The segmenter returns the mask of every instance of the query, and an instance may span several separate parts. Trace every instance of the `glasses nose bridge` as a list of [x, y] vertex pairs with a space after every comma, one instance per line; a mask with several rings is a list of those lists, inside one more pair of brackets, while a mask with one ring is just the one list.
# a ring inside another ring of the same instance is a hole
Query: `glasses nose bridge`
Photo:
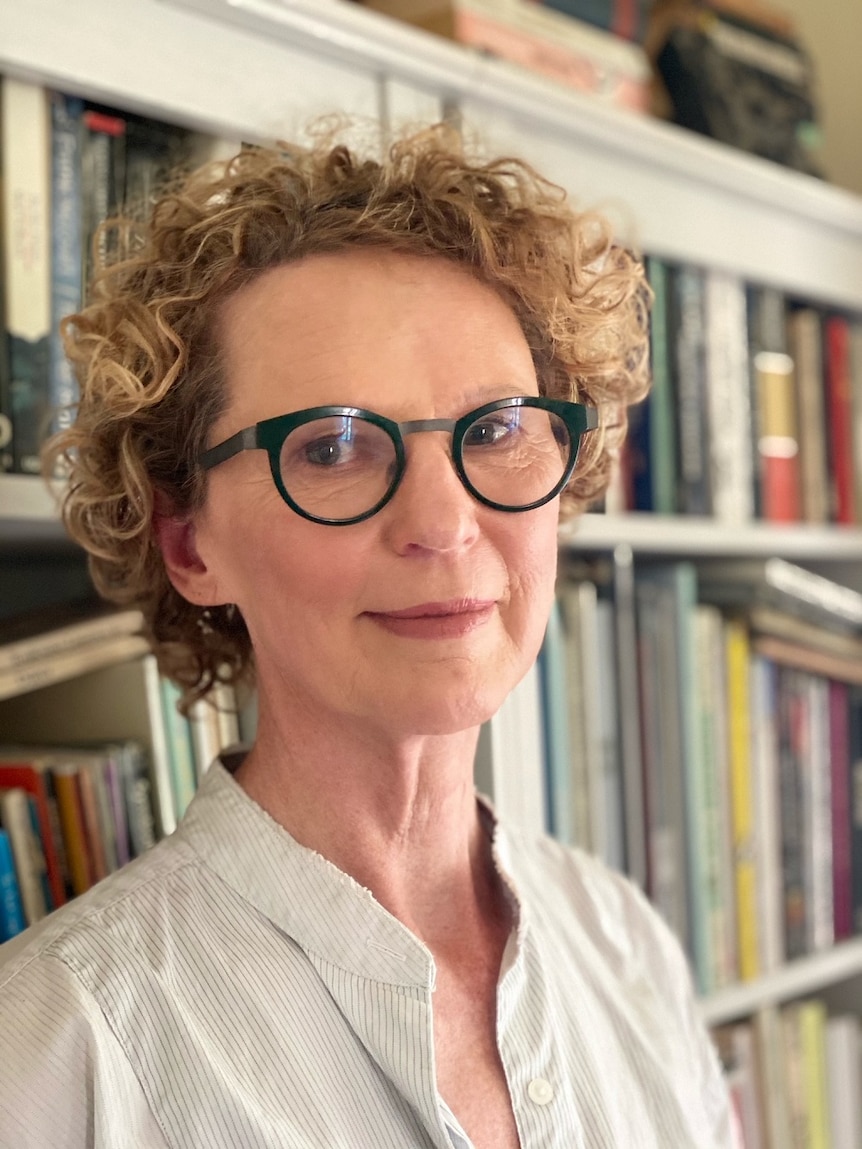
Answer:
[[448, 452], [450, 460], [454, 464], [454, 433], [456, 425], [456, 420], [446, 419], [424, 419], [406, 421], [397, 424], [399, 431], [403, 438], [415, 434], [427, 432], [443, 432], [448, 434]]

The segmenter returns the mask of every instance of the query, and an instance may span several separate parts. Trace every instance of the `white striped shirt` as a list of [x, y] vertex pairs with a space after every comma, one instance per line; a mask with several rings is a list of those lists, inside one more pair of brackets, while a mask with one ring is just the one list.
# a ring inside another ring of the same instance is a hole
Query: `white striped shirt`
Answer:
[[[214, 764], [176, 834], [0, 951], [0, 1146], [4, 1149], [399, 1149], [464, 1149], [470, 1144], [436, 1090], [432, 1017], [435, 966], [429, 950], [348, 875], [297, 843], [246, 795], [220, 763]], [[547, 840], [528, 842], [499, 825], [494, 830], [495, 859], [516, 899], [517, 925], [506, 951], [498, 987], [497, 1038], [523, 1149], [724, 1149], [732, 1144], [728, 1100], [715, 1055], [696, 1014], [687, 966], [676, 941], [636, 889], [591, 858]]]

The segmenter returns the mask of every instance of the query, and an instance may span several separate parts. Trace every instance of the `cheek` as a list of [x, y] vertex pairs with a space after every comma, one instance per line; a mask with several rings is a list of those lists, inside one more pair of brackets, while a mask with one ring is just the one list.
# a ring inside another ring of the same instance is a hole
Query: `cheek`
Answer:
[[558, 538], [557, 533], [558, 517], [555, 503], [534, 512], [527, 512], [523, 517], [523, 528], [517, 535], [517, 557], [510, 565], [512, 597], [523, 617], [523, 625], [536, 643], [541, 641], [554, 596], [558, 555]]

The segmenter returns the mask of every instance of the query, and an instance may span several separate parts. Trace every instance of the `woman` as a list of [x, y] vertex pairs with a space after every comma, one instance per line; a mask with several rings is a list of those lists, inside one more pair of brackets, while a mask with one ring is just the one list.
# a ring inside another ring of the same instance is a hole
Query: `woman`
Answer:
[[0, 1143], [21, 1146], [393, 1146], [654, 1146], [705, 1149], [729, 1144], [728, 1105], [715, 1058], [696, 1019], [683, 955], [636, 890], [586, 856], [509, 832], [472, 790], [477, 732], [535, 660], [553, 596], [560, 497], [578, 507], [602, 489], [623, 406], [645, 391], [645, 290], [637, 261], [613, 246], [603, 222], [574, 212], [555, 189], [517, 161], [471, 161], [445, 128], [400, 141], [380, 163], [324, 142], [309, 150], [251, 151], [193, 177], [158, 205], [147, 230], [125, 235], [128, 258], [102, 270], [91, 304], [67, 330], [83, 393], [76, 424], [51, 447], [72, 468], [65, 521], [90, 552], [97, 584], [113, 600], [143, 604], [161, 666], [196, 697], [220, 675], [255, 678], [259, 701], [258, 737], [248, 753], [213, 765], [177, 833], [25, 937], [5, 964], [0, 982]]

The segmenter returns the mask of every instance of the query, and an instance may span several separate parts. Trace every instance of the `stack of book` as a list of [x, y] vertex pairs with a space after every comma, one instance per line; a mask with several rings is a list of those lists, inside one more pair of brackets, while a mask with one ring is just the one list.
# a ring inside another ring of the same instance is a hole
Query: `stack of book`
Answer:
[[482, 53], [502, 59], [566, 85], [616, 107], [644, 113], [650, 104], [651, 68], [639, 40], [645, 25], [644, 5], [638, 0], [617, 0], [613, 3], [596, 0], [553, 0], [545, 4], [524, 0], [362, 0], [364, 5], [460, 43]]
[[138, 610], [108, 610], [88, 601], [50, 608], [0, 625], [0, 941], [8, 939], [131, 860], [176, 826], [207, 767], [223, 749], [239, 740], [237, 705], [231, 688], [221, 686], [213, 703], [197, 702], [188, 718], [178, 711], [179, 689], [162, 677], [141, 630], [144, 621]]

